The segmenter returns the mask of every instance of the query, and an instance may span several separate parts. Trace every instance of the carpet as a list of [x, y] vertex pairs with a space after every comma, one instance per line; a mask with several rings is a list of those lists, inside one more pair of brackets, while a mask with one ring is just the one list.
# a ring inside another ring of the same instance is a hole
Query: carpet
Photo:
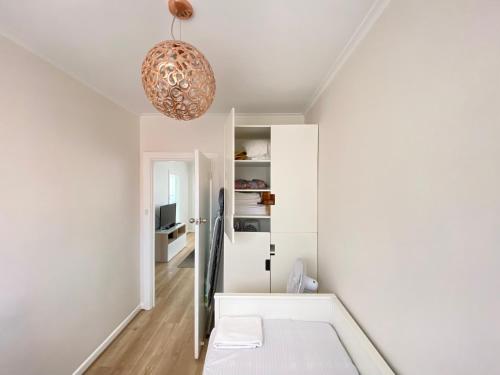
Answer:
[[177, 268], [194, 268], [195, 254], [194, 249], [178, 266]]

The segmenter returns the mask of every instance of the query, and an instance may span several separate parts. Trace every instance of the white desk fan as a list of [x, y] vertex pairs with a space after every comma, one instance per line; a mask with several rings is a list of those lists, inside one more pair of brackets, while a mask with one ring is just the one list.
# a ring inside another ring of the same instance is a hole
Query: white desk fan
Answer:
[[300, 257], [294, 263], [288, 279], [287, 286], [287, 293], [299, 293], [316, 292], [318, 288], [318, 282], [314, 279], [307, 276], [306, 270], [306, 266], [304, 262]]

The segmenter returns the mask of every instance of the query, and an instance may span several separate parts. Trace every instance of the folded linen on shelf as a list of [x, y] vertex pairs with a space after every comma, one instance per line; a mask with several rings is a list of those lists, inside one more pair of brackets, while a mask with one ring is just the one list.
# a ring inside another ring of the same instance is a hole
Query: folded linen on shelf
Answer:
[[235, 317], [225, 316], [218, 320], [215, 330], [214, 345], [215, 349], [251, 349], [261, 347], [263, 343], [262, 320], [260, 316], [239, 316]]
[[258, 160], [265, 160], [270, 158], [270, 142], [267, 140], [245, 140], [242, 145], [246, 152], [247, 159]]
[[261, 197], [259, 193], [246, 193], [236, 192], [235, 195], [235, 203], [238, 204], [238, 202], [245, 203], [243, 204], [250, 203], [258, 203], [261, 201]]
[[235, 211], [235, 215], [240, 216], [246, 216], [244, 215], [253, 216], [266, 216], [267, 214], [267, 210], [266, 206], [261, 206], [257, 207], [236, 207]]
[[260, 196], [259, 198], [254, 200], [255, 199], [248, 199], [244, 200], [240, 199], [235, 199], [235, 204], [238, 205], [244, 206], [245, 205], [259, 204], [261, 200]]
[[262, 180], [256, 179], [251, 180], [237, 179], [235, 182], [235, 189], [265, 189], [267, 188], [267, 184]]
[[267, 206], [260, 204], [261, 200], [261, 197], [259, 193], [243, 193], [235, 192], [235, 214], [240, 216], [245, 215], [263, 215], [263, 216], [267, 215]]

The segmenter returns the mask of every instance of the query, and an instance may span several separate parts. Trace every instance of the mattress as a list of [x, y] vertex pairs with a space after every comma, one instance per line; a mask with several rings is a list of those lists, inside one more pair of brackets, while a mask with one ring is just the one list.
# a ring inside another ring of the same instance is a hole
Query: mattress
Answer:
[[264, 319], [263, 324], [264, 343], [262, 347], [254, 349], [217, 349], [213, 348], [214, 332], [212, 332], [208, 346], [203, 375], [324, 375], [359, 375], [358, 371], [344, 348], [333, 327], [325, 322], [314, 322], [287, 320], [278, 320]]

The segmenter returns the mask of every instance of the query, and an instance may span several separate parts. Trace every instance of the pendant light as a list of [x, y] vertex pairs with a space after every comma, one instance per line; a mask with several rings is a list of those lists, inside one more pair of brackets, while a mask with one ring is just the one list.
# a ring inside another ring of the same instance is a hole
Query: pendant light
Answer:
[[176, 18], [183, 20], [191, 19], [193, 12], [193, 8], [187, 0], [168, 0], [169, 10], [174, 17], [171, 28], [172, 40], [161, 41], [153, 47], [147, 54], [143, 62], [141, 72], [143, 88], [148, 99], [158, 111], [169, 117], [179, 120], [191, 120], [199, 117], [205, 113], [212, 104], [215, 94], [216, 87], [214, 74], [209, 63], [202, 53], [190, 44], [173, 38], [173, 25]]

